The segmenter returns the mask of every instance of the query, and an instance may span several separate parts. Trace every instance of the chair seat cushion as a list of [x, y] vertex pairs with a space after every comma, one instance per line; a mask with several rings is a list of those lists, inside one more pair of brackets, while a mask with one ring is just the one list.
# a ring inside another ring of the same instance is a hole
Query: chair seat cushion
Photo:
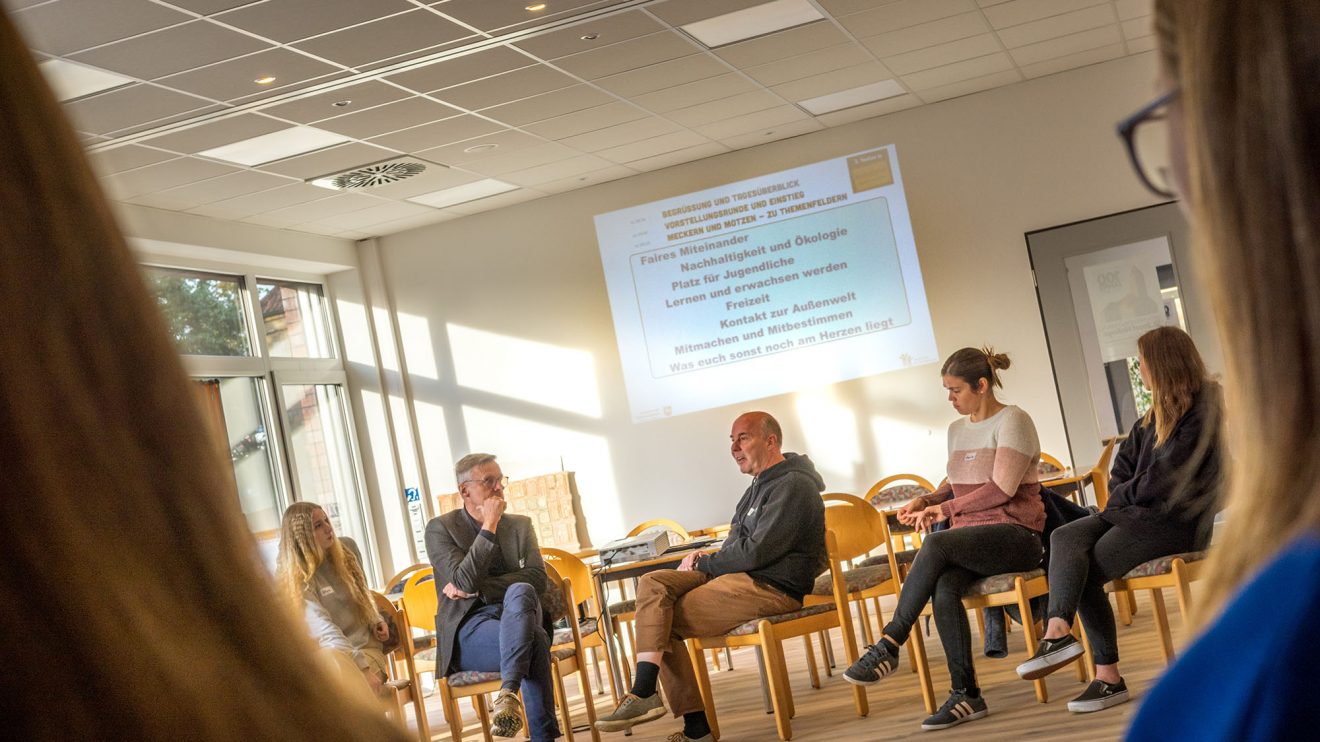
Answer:
[[431, 646], [421, 650], [415, 651], [413, 659], [417, 662], [437, 662], [438, 656], [438, 650], [434, 643]]
[[501, 673], [498, 671], [493, 672], [475, 671], [460, 671], [448, 675], [446, 679], [449, 685], [456, 688], [475, 685], [488, 682], [501, 680]]
[[552, 648], [551, 653], [552, 658], [556, 660], [561, 661], [572, 658], [575, 653], [575, 649], [571, 646]]
[[1198, 551], [1164, 556], [1142, 563], [1125, 574], [1122, 579], [1129, 579], [1167, 574], [1172, 573], [1172, 567], [1174, 559], [1180, 559], [1188, 563], [1205, 559], [1207, 555], [1207, 551]]
[[[896, 562], [901, 565], [904, 564], [912, 564], [915, 560], [919, 550], [913, 549], [896, 552], [894, 554]], [[858, 566], [865, 567], [880, 564], [888, 565], [888, 556], [884, 554], [868, 557], [860, 562]]]
[[1036, 569], [1025, 572], [1005, 573], [982, 578], [972, 583], [964, 593], [964, 597], [991, 595], [1013, 590], [1016, 578], [1021, 577], [1025, 582], [1044, 575], [1043, 569]]
[[624, 614], [636, 612], [636, 599], [627, 599], [610, 605], [608, 610], [610, 616], [619, 616]]
[[[886, 559], [885, 563], [857, 567], [843, 572], [846, 590], [850, 593], [860, 592], [888, 581], [891, 577], [889, 564]], [[824, 596], [832, 595], [831, 573], [827, 571], [816, 579], [813, 590], [811, 595]]]
[[820, 614], [834, 612], [835, 608], [833, 604], [823, 604], [805, 607], [788, 613], [754, 619], [743, 623], [726, 633], [726, 636], [738, 636], [749, 635], [757, 633], [760, 621], [764, 620], [774, 624], [787, 622]]
[[873, 506], [879, 508], [893, 505], [904, 504], [915, 498], [927, 495], [931, 492], [920, 485], [914, 483], [894, 485], [883, 489], [871, 497], [870, 502]]
[[[552, 645], [568, 644], [572, 642], [572, 633], [570, 628], [566, 627], [562, 628], [557, 628], [552, 639]], [[584, 637], [597, 631], [598, 623], [596, 618], [579, 621], [579, 634]]]

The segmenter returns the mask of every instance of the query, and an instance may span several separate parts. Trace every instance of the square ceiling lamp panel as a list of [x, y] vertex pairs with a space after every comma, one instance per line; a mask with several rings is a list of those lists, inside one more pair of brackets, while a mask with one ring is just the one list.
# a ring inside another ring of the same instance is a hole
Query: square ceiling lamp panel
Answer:
[[352, 140], [347, 136], [307, 126], [297, 126], [218, 147], [196, 153], [202, 156], [248, 166], [254, 166], [318, 150]]
[[679, 27], [708, 48], [715, 48], [821, 20], [825, 17], [809, 0], [775, 0], [763, 4], [687, 24]]
[[52, 59], [40, 63], [39, 67], [45, 78], [61, 102], [67, 102], [101, 92], [125, 86], [137, 82], [132, 78], [95, 67], [71, 62], [61, 59]]
[[799, 101], [798, 105], [817, 116], [905, 94], [907, 92], [898, 81], [890, 79]]
[[436, 208], [442, 208], [499, 194], [518, 189], [516, 185], [493, 179], [484, 179], [479, 181], [420, 195], [406, 200]]

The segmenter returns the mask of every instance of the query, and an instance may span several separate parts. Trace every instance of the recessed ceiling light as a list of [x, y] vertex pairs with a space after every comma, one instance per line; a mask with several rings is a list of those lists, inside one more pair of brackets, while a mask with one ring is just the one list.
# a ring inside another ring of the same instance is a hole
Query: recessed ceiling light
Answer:
[[819, 115], [901, 95], [907, 92], [896, 80], [890, 79], [797, 102], [799, 105], [815, 115]]
[[265, 76], [261, 76], [253, 80], [254, 83], [261, 85], [267, 85], [271, 84], [276, 81], [277, 78], [274, 76], [267, 75]]
[[580, 39], [586, 41], [593, 41], [599, 39], [599, 33], [590, 33], [581, 36]]
[[526, 6], [525, 10], [535, 12], [543, 10], [548, 6], [544, 3], [536, 3]]
[[135, 83], [134, 79], [94, 67], [59, 59], [52, 59], [40, 63], [39, 67], [47, 82], [53, 90], [58, 100], [64, 102]]
[[332, 107], [345, 107], [352, 104], [352, 100], [341, 100], [332, 103]]
[[199, 155], [247, 166], [253, 166], [321, 149], [352, 140], [346, 136], [307, 126], [297, 126], [214, 148], [197, 153]]
[[424, 194], [406, 199], [413, 202], [436, 208], [443, 208], [518, 189], [515, 185], [492, 179], [485, 179], [459, 186]]
[[463, 150], [464, 153], [473, 154], [490, 151], [496, 149], [499, 145], [495, 143], [483, 143], [485, 144], [474, 145]]
[[764, 35], [823, 19], [824, 15], [808, 0], [774, 0], [769, 2], [684, 25], [680, 28], [709, 48], [713, 48]]

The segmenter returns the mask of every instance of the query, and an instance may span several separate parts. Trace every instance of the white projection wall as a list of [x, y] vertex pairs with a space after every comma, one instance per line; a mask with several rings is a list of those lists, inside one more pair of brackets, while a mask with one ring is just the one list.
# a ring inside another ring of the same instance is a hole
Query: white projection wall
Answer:
[[895, 148], [889, 146], [596, 216], [595, 223], [633, 421], [642, 422], [876, 374], [938, 360]]

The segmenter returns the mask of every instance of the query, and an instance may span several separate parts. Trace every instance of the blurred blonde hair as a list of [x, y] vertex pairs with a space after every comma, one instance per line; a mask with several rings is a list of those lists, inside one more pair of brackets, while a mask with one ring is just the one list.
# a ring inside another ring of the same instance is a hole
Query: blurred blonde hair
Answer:
[[0, 314], [8, 320], [0, 339], [0, 516], [5, 536], [0, 542], [0, 661], [7, 670], [0, 691], [6, 737], [27, 740], [105, 739], [226, 741], [244, 739], [318, 740], [404, 739], [373, 705], [349, 698], [315, 658], [314, 644], [273, 588], [238, 507], [230, 466], [211, 435], [165, 327], [75, 137], [8, 15], [0, 12], [0, 251]]
[[1187, 170], [1186, 192], [1199, 259], [1206, 261], [1210, 296], [1218, 317], [1226, 364], [1224, 387], [1230, 459], [1226, 506], [1230, 513], [1212, 556], [1205, 615], [1215, 612], [1235, 589], [1296, 536], [1320, 530], [1320, 338], [1320, 113], [1320, 57], [1315, 52], [1320, 33], [1320, 5], [1312, 0], [1271, 0], [1251, 3], [1178, 0], [1156, 0], [1156, 26], [1161, 62], [1169, 83], [1179, 85]]
[[281, 522], [281, 537], [277, 562], [276, 580], [289, 605], [300, 610], [308, 588], [318, 568], [327, 563], [339, 580], [347, 586], [359, 617], [368, 625], [373, 625], [381, 620], [372, 598], [363, 572], [357, 558], [344, 546], [337, 534], [330, 549], [323, 549], [316, 540], [313, 525], [316, 510], [325, 513], [321, 506], [308, 502], [298, 502], [286, 509]]

